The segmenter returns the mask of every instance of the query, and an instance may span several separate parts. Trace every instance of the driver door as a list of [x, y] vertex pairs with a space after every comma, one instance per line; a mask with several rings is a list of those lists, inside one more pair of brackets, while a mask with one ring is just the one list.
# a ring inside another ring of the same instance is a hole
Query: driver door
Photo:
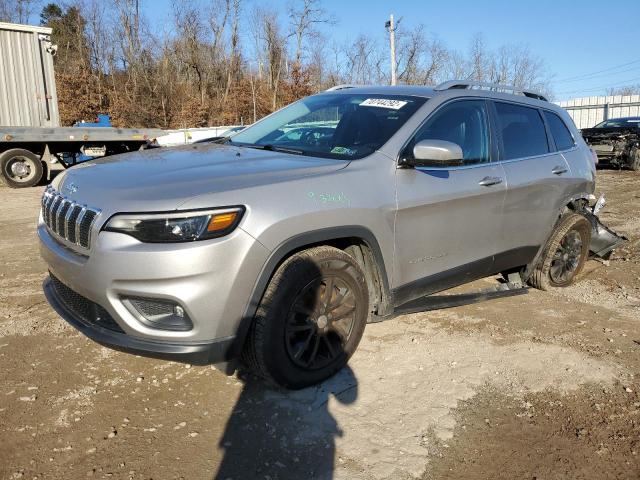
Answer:
[[463, 150], [462, 166], [401, 168], [396, 170], [397, 212], [395, 231], [394, 290], [396, 305], [424, 295], [446, 289], [490, 274], [493, 264], [493, 255], [500, 252], [503, 203], [506, 195], [506, 183], [503, 168], [500, 164], [491, 162], [494, 154], [487, 103], [481, 99], [463, 99], [446, 103], [437, 109], [418, 130], [401, 155], [412, 156], [413, 146], [419, 141], [428, 139], [445, 140], [458, 144]]

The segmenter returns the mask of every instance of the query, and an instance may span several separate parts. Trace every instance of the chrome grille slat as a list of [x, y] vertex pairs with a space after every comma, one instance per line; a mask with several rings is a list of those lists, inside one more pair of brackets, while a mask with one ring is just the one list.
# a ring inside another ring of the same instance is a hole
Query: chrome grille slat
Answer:
[[78, 222], [79, 215], [82, 210], [82, 206], [75, 204], [71, 210], [71, 213], [69, 218], [69, 222], [67, 234], [67, 239], [72, 243], [76, 243], [78, 238], [77, 231], [79, 227]]
[[43, 196], [43, 219], [47, 224], [49, 220], [49, 212], [50, 214], [49, 208], [54, 198], [52, 194], [47, 190], [46, 190], [44, 195]]
[[58, 195], [54, 200], [51, 208], [50, 215], [51, 216], [50, 223], [50, 227], [54, 233], [58, 233], [57, 228], [57, 213], [61, 203], [62, 203], [63, 197]]
[[46, 193], [48, 197], [45, 202], [43, 214], [43, 219], [47, 225], [49, 223], [50, 213], [50, 207], [52, 202], [54, 198], [53, 195], [52, 195], [47, 192]]
[[91, 226], [94, 220], [97, 215], [95, 211], [87, 209], [83, 218], [83, 222], [80, 225], [79, 235], [77, 239], [81, 245], [90, 245], [91, 235]]
[[75, 229], [75, 242], [80, 245], [80, 225], [83, 223], [84, 219], [87, 209], [83, 206], [76, 222]]
[[57, 231], [63, 238], [67, 238], [66, 234], [65, 223], [66, 215], [71, 204], [72, 203], [64, 198], [61, 202], [57, 212], [57, 220], [56, 218], [57, 225]]
[[75, 202], [70, 202], [68, 207], [66, 213], [64, 220], [64, 237], [69, 240], [69, 226], [70, 218], [76, 206]]
[[41, 204], [42, 206], [42, 218], [48, 229], [52, 233], [72, 244], [77, 245], [85, 249], [89, 249], [91, 240], [91, 233], [94, 223], [101, 210], [79, 204], [57, 192], [53, 187], [49, 186], [44, 192]]

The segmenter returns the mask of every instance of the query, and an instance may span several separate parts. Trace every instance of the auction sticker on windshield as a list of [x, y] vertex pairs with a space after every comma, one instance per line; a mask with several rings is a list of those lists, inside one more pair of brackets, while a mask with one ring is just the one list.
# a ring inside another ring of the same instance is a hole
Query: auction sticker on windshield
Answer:
[[360, 103], [359, 106], [364, 106], [384, 108], [396, 110], [400, 109], [408, 103], [407, 101], [398, 100], [392, 99], [370, 98]]

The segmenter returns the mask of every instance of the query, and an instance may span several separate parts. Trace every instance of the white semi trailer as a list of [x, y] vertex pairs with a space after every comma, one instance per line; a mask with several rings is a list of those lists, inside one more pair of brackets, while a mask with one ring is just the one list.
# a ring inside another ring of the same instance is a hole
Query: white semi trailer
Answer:
[[149, 141], [162, 134], [162, 130], [150, 129], [86, 128], [60, 127], [54, 72], [53, 60], [57, 47], [51, 43], [52, 28], [4, 23], [0, 22], [0, 175], [8, 186], [15, 188], [35, 186], [45, 177], [50, 178], [51, 171], [63, 169], [75, 164], [81, 155], [93, 157], [129, 152], [145, 148]]

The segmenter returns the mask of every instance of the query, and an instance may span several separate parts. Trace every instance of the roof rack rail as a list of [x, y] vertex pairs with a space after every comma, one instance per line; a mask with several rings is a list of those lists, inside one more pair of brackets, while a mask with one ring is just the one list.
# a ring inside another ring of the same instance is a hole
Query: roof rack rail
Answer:
[[481, 89], [499, 92], [511, 92], [514, 94], [520, 94], [530, 98], [532, 98], [544, 101], [548, 101], [546, 97], [541, 93], [537, 91], [525, 88], [507, 85], [482, 82], [470, 80], [450, 80], [437, 85], [434, 90], [439, 91], [454, 89]]
[[347, 89], [354, 88], [358, 87], [360, 85], [352, 84], [342, 84], [331, 87], [325, 90], [327, 92], [331, 91], [335, 91]]

